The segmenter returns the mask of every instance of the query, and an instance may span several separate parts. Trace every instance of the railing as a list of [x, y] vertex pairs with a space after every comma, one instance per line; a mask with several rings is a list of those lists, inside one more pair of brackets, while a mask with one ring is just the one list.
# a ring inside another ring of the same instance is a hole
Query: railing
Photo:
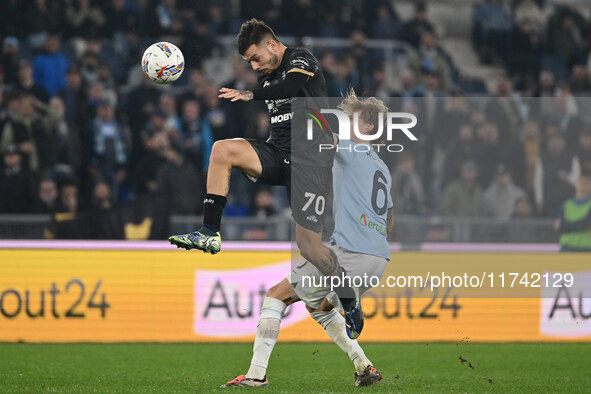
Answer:
[[[506, 221], [492, 218], [468, 218], [416, 217], [402, 216], [395, 219], [394, 229], [388, 238], [392, 242], [399, 242], [410, 248], [415, 244], [426, 242], [494, 242], [517, 243], [554, 243], [558, 241], [558, 236], [553, 228], [553, 219], [523, 219]], [[222, 230], [225, 240], [274, 241], [288, 241], [293, 239], [292, 219], [288, 216], [277, 215], [263, 220], [251, 217], [224, 217]], [[42, 239], [51, 219], [49, 215], [0, 215], [0, 239]], [[180, 233], [191, 231], [200, 226], [203, 217], [172, 215], [170, 223], [170, 233]], [[327, 234], [331, 232], [332, 224], [327, 223]]]

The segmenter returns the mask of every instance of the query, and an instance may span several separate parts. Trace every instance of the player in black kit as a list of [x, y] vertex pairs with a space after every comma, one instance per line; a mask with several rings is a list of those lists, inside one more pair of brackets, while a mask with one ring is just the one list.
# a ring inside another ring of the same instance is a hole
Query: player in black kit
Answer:
[[[171, 243], [187, 249], [197, 249], [214, 254], [221, 250], [220, 223], [229, 188], [230, 173], [232, 168], [238, 168], [253, 181], [273, 185], [286, 185], [296, 226], [295, 232], [296, 242], [302, 256], [316, 266], [324, 275], [341, 277], [344, 273], [334, 252], [322, 244], [321, 232], [325, 219], [324, 203], [332, 200], [332, 155], [318, 152], [319, 143], [334, 144], [332, 132], [314, 132], [312, 141], [307, 139], [305, 129], [292, 136], [292, 119], [299, 111], [292, 107], [293, 97], [315, 97], [321, 106], [323, 98], [327, 96], [325, 79], [318, 61], [308, 50], [296, 48], [288, 48], [279, 41], [270, 27], [253, 18], [242, 25], [238, 38], [238, 51], [258, 74], [261, 87], [251, 91], [221, 88], [219, 97], [234, 101], [265, 100], [269, 112], [272, 133], [266, 142], [237, 138], [218, 141], [213, 145], [207, 177], [207, 193], [204, 200], [204, 223], [200, 229], [192, 233], [168, 237]], [[344, 288], [339, 295], [346, 314], [346, 319], [355, 337], [362, 331], [362, 321], [359, 298], [354, 288]], [[322, 204], [318, 204], [310, 198], [321, 199]]]

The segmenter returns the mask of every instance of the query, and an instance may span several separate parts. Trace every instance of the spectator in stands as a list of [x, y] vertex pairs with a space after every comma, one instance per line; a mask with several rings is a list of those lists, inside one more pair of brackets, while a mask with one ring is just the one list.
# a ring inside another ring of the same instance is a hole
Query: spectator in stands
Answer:
[[84, 101], [80, 103], [79, 114], [80, 120], [79, 124], [80, 130], [84, 130], [88, 128], [88, 124], [97, 114], [98, 107], [101, 102], [107, 99], [107, 96], [104, 90], [102, 83], [96, 81], [87, 86], [84, 97]]
[[436, 144], [442, 149], [447, 149], [449, 145], [456, 141], [461, 127], [466, 124], [469, 124], [470, 108], [467, 99], [458, 94], [454, 94], [449, 98], [445, 100], [444, 107], [436, 133]]
[[443, 174], [442, 185], [443, 189], [451, 182], [460, 176], [462, 164], [469, 161], [474, 161], [476, 158], [476, 146], [474, 132], [470, 124], [466, 123], [459, 126], [458, 136], [450, 142], [446, 150], [445, 157], [445, 161]]
[[[58, 157], [60, 145], [60, 137], [58, 134], [60, 122], [63, 116], [61, 112], [63, 106], [59, 97], [55, 97], [50, 100], [54, 105], [45, 104], [32, 96], [29, 96], [32, 103], [35, 109], [35, 121], [38, 125], [36, 127], [36, 133], [34, 136], [36, 143], [39, 148], [39, 165], [42, 175], [46, 175], [58, 162]], [[60, 100], [60, 104], [55, 102]]]
[[[382, 39], [394, 39], [399, 37], [400, 35], [401, 28], [398, 17], [394, 9], [389, 2], [383, 2], [375, 9], [372, 21], [369, 25], [371, 38]], [[417, 17], [417, 13], [415, 13], [415, 18], [412, 22], [418, 23]], [[416, 30], [420, 29], [417, 25]]]
[[591, 83], [587, 69], [581, 64], [576, 64], [572, 70], [570, 84], [570, 90], [574, 96], [581, 96], [586, 97], [590, 96], [591, 92]]
[[534, 175], [536, 166], [541, 154], [542, 146], [542, 140], [538, 123], [534, 121], [529, 121], [524, 124], [520, 139], [524, 151], [525, 167], [525, 180], [524, 184], [526, 190], [530, 196], [534, 195]]
[[208, 83], [205, 89], [203, 100], [203, 118], [209, 123], [215, 141], [230, 138], [241, 137], [240, 133], [244, 133], [244, 129], [238, 129], [234, 121], [233, 114], [233, 110], [227, 100], [223, 101], [218, 98], [218, 87], [212, 83]]
[[551, 54], [561, 62], [559, 66], [567, 70], [574, 64], [584, 60], [583, 43], [581, 35], [581, 26], [587, 22], [582, 17], [572, 10], [567, 8], [558, 8], [556, 13], [549, 21], [547, 34], [548, 38], [548, 46]]
[[69, 36], [85, 38], [94, 38], [100, 35], [105, 24], [106, 19], [101, 9], [97, 6], [92, 4], [90, 0], [74, 0], [67, 3], [65, 14], [65, 17], [69, 32]]
[[[275, 199], [269, 188], [263, 187], [256, 191], [252, 202], [251, 215], [256, 218], [259, 219], [260, 223], [266, 223], [265, 219], [272, 217], [278, 213], [278, 207]], [[269, 239], [269, 226], [253, 226], [245, 230], [242, 236], [247, 240], [262, 240]]]
[[112, 209], [115, 205], [112, 195], [110, 186], [107, 182], [100, 180], [94, 186], [91, 198], [91, 209], [99, 210], [100, 211]]
[[492, 123], [486, 122], [478, 131], [479, 140], [476, 147], [475, 156], [479, 171], [478, 182], [482, 188], [489, 186], [492, 181], [497, 168], [503, 161], [505, 155], [503, 151], [507, 148], [499, 141], [499, 136], [498, 127]]
[[10, 36], [9, 37], [5, 37], [2, 43], [2, 51], [0, 65], [4, 74], [4, 84], [11, 86], [17, 84], [18, 80], [19, 62], [20, 64], [19, 55], [19, 41], [16, 37]]
[[406, 154], [402, 153], [398, 165], [392, 175], [392, 186], [391, 191], [393, 200], [396, 200], [395, 210], [397, 214], [409, 215], [420, 215], [426, 212], [426, 199], [422, 181], [415, 169], [415, 160], [412, 154]]
[[518, 219], [523, 219], [532, 217], [533, 210], [528, 198], [526, 197], [522, 197], [517, 200], [513, 209], [513, 218]]
[[538, 5], [534, 0], [520, 0], [517, 6], [514, 11], [514, 20], [517, 25], [522, 25], [526, 23], [530, 25], [533, 31], [537, 33], [542, 33], [545, 28], [546, 19], [543, 12]]
[[155, 88], [155, 84], [147, 78], [142, 75], [139, 86], [129, 92], [125, 104], [125, 112], [127, 116], [132, 135], [132, 140], [135, 152], [140, 150], [141, 142], [141, 132], [158, 106], [160, 92]]
[[52, 34], [47, 37], [45, 44], [45, 52], [36, 56], [33, 62], [33, 75], [35, 83], [44, 87], [50, 98], [60, 91], [65, 88], [66, 84], [65, 80], [65, 76], [67, 72], [69, 63], [65, 55], [60, 52], [60, 40], [57, 35]]
[[514, 209], [518, 200], [527, 198], [525, 191], [513, 183], [508, 169], [504, 164], [500, 164], [497, 168], [495, 179], [484, 193], [484, 199], [489, 214], [494, 217], [506, 220], [510, 219], [514, 214]]
[[169, 138], [163, 127], [163, 118], [161, 114], [155, 114], [152, 118], [153, 127], [145, 129], [142, 133], [142, 139], [144, 148], [137, 165], [135, 177], [137, 194], [152, 193], [158, 191], [158, 184], [156, 180], [156, 175], [157, 171], [166, 160], [165, 154], [169, 147]]
[[297, 37], [312, 36], [317, 35], [318, 28], [321, 22], [318, 8], [313, 4], [312, 0], [293, 0], [284, 3], [285, 10], [285, 14], [289, 16], [286, 21], [288, 25], [288, 31], [293, 35]]
[[365, 90], [365, 87], [368, 83], [367, 78], [369, 78], [374, 69], [383, 61], [383, 57], [382, 52], [373, 50], [367, 46], [367, 38], [365, 33], [360, 30], [354, 30], [350, 36], [352, 44], [348, 52], [349, 55], [345, 57], [348, 63], [349, 69], [352, 76], [352, 83], [354, 88]]
[[[198, 101], [194, 100], [188, 100], [183, 104], [182, 117], [182, 127], [181, 150], [184, 156], [195, 168], [199, 174], [204, 174], [208, 167], [209, 159], [214, 140], [213, 134], [209, 122], [201, 117], [201, 109]], [[266, 120], [268, 117], [265, 112]]]
[[441, 89], [441, 80], [440, 76], [436, 71], [432, 70], [432, 71], [424, 73], [423, 85], [417, 86], [415, 90], [415, 97], [419, 97], [422, 99], [414, 101], [419, 108], [422, 124], [428, 134], [438, 134], [439, 130], [436, 130], [436, 124], [439, 128], [444, 109], [444, 95]]
[[24, 31], [27, 35], [30, 43], [35, 50], [40, 49], [48, 36], [48, 32], [56, 32], [62, 25], [62, 19], [63, 11], [61, 6], [61, 2], [48, 0], [35, 0], [25, 7], [24, 21], [21, 15], [18, 15], [16, 23], [19, 21], [24, 24]]
[[49, 98], [45, 88], [35, 82], [33, 78], [33, 71], [31, 66], [26, 60], [21, 60], [18, 65], [18, 79], [16, 84], [16, 88], [22, 93], [29, 94], [33, 95], [36, 98], [46, 103], [48, 102]]
[[440, 90], [446, 94], [451, 86], [450, 71], [446, 59], [442, 55], [436, 41], [435, 34], [428, 32], [424, 32], [421, 37], [421, 43], [416, 54], [409, 56], [408, 63], [410, 68], [414, 73], [416, 80], [416, 84], [420, 86], [426, 84], [425, 79], [434, 73], [438, 75], [440, 79]]
[[155, 175], [156, 191], [168, 194], [171, 200], [174, 213], [184, 215], [190, 215], [198, 213], [202, 204], [204, 185], [204, 176], [193, 164], [184, 159], [182, 155], [170, 145], [170, 139], [165, 136], [162, 140], [162, 144], [159, 148], [159, 152], [164, 159], [157, 169]]
[[[182, 134], [171, 146], [180, 152], [184, 165], [191, 165], [201, 177], [206, 167], [214, 134], [265, 139], [270, 131], [264, 102], [254, 100], [220, 107], [216, 89], [222, 86], [249, 90], [257, 86], [257, 76], [236, 54], [231, 82], [219, 85], [207, 81], [218, 79], [217, 69], [208, 67], [212, 56], [227, 55], [216, 46], [218, 34], [235, 34], [238, 20], [245, 20], [248, 12], [271, 23], [280, 34], [293, 35], [290, 24], [310, 34], [303, 26], [321, 16], [327, 22], [312, 29], [325, 36], [352, 37], [352, 48], [323, 47], [321, 59], [330, 95], [338, 96], [352, 86], [371, 95], [390, 96], [392, 87], [398, 88], [394, 96], [404, 97], [398, 110], [416, 113], [427, 127], [437, 132], [419, 136], [420, 143], [408, 147], [425, 194], [420, 212], [440, 212], [441, 192], [460, 176], [462, 162], [472, 160], [480, 162], [478, 181], [489, 187], [484, 178], [495, 178], [496, 164], [504, 163], [514, 183], [534, 195], [534, 173], [544, 145], [539, 130], [547, 131], [548, 139], [561, 132], [568, 140], [566, 151], [574, 152], [582, 168], [589, 168], [588, 116], [582, 96], [590, 91], [588, 74], [581, 65], [586, 59], [576, 54], [585, 44], [586, 25], [578, 14], [561, 6], [548, 26], [550, 47], [560, 40], [576, 43], [575, 50], [557, 54], [546, 48], [542, 63], [540, 51], [544, 17], [533, 0], [515, 0], [514, 36], [500, 41], [509, 22], [499, 0], [491, 0], [476, 8], [486, 16], [478, 26], [494, 56], [504, 58], [509, 77], [499, 80], [498, 96], [485, 112], [480, 106], [468, 106], [458, 97], [451, 99], [442, 114], [434, 99], [459, 87], [468, 89], [466, 80], [459, 78], [447, 54], [437, 46], [434, 24], [428, 20], [425, 1], [415, 1], [415, 16], [400, 29], [399, 20], [391, 1], [381, 0], [348, 1], [330, 0], [321, 4], [308, 1], [241, 1], [243, 18], [233, 14], [230, 0], [196, 3], [186, 0], [99, 1], [95, 0], [8, 0], [3, 3], [0, 25], [2, 44], [0, 80], [0, 151], [13, 142], [21, 152], [21, 166], [34, 169], [36, 178], [51, 175], [60, 186], [63, 182], [57, 175], [65, 169], [79, 180], [80, 207], [90, 207], [94, 184], [103, 176], [89, 177], [91, 158], [95, 159], [94, 120], [101, 102], [121, 103], [112, 120], [133, 136], [125, 144], [130, 182], [141, 192], [157, 190], [158, 169], [166, 165], [172, 170], [178, 162], [143, 147], [142, 130], [148, 142], [172, 125]], [[170, 39], [183, 42], [188, 68], [180, 81], [163, 89], [143, 76], [138, 63], [146, 43]], [[420, 50], [406, 61], [409, 70], [402, 69], [395, 50], [393, 59], [382, 59], [385, 52], [368, 47], [366, 38], [403, 38]], [[233, 177], [231, 204], [250, 208], [252, 195], [240, 181], [253, 185], [243, 177]], [[57, 59], [63, 59], [52, 33], [84, 37], [64, 41], [63, 50], [71, 63], [62, 85]], [[489, 144], [480, 142], [487, 139], [488, 122], [497, 123], [498, 143]], [[522, 107], [517, 98], [532, 93], [539, 98]], [[40, 78], [35, 67], [32, 80], [26, 61], [50, 73]], [[301, 23], [303, 15], [289, 12], [291, 4], [313, 17]], [[45, 101], [51, 97], [49, 109], [29, 100], [31, 94]], [[562, 69], [552, 57], [558, 57], [571, 54]], [[537, 74], [541, 63], [544, 67], [537, 87], [530, 78]], [[46, 40], [49, 52], [37, 56]], [[53, 93], [42, 94], [46, 87], [55, 85]], [[115, 190], [113, 202], [124, 197]], [[104, 25], [94, 17], [102, 12]], [[474, 130], [483, 133], [475, 143]], [[83, 21], [73, 28], [69, 20]], [[400, 175], [405, 163], [396, 163]], [[515, 93], [511, 92], [509, 80], [514, 83]], [[401, 180], [403, 191], [410, 184]], [[106, 137], [106, 145], [117, 143]], [[205, 61], [203, 70], [194, 67]], [[530, 118], [540, 122], [523, 123]]]
[[415, 3], [415, 12], [414, 17], [403, 26], [402, 31], [402, 36], [404, 40], [410, 43], [413, 47], [418, 48], [424, 33], [428, 33], [435, 34], [435, 29], [432, 23], [427, 18], [427, 11], [426, 2], [420, 1]]
[[327, 91], [329, 97], [339, 97], [347, 92], [352, 83], [351, 77], [350, 70], [344, 58], [340, 57], [335, 62], [334, 71], [331, 75], [330, 71], [327, 76]]
[[22, 163], [22, 159], [18, 147], [14, 144], [10, 144], [5, 146], [2, 152], [2, 161], [0, 169], [0, 213], [25, 213], [30, 211], [35, 201], [35, 188], [33, 178]]
[[375, 68], [372, 74], [372, 77], [368, 91], [368, 96], [379, 97], [391, 97], [392, 95], [387, 79], [385, 71], [383, 66], [378, 66], [380, 67]]
[[5, 123], [0, 143], [1, 147], [10, 144], [16, 144], [23, 158], [23, 164], [34, 176], [42, 176], [42, 172], [46, 171], [54, 164], [56, 159], [55, 155], [56, 151], [55, 129], [56, 121], [54, 113], [45, 105], [31, 95], [26, 95], [21, 97], [16, 108], [18, 112], [10, 117]]
[[126, 0], [111, 0], [110, 4], [106, 7], [105, 14], [109, 17], [105, 19], [104, 32], [105, 37], [113, 38], [117, 35], [121, 35], [126, 34], [138, 29], [138, 22], [135, 14], [126, 3]]
[[415, 97], [416, 91], [415, 76], [413, 71], [407, 68], [401, 72], [400, 81], [400, 89], [396, 91], [393, 95], [393, 97], [411, 98]]
[[35, 213], [46, 214], [52, 214], [56, 211], [57, 205], [58, 191], [57, 186], [53, 179], [49, 178], [43, 178], [39, 184], [38, 192], [38, 196], [33, 210]]
[[69, 125], [65, 117], [65, 104], [61, 97], [55, 96], [50, 100], [49, 107], [53, 113], [53, 115], [55, 126], [56, 163], [66, 164], [77, 171], [80, 165], [80, 141], [79, 134], [75, 128]]
[[76, 66], [72, 65], [69, 69], [66, 75], [66, 87], [59, 94], [63, 101], [65, 106], [65, 119], [69, 127], [74, 128], [77, 132], [83, 129], [87, 121], [81, 117], [81, 109], [86, 98], [82, 86], [82, 79], [79, 68]]
[[4, 37], [12, 36], [22, 38], [25, 36], [26, 27], [23, 21], [24, 11], [26, 4], [19, 0], [7, 0], [3, 2], [3, 11], [0, 15], [0, 34]]
[[571, 251], [575, 252], [586, 251], [591, 251], [591, 175], [585, 174], [581, 176], [576, 185], [574, 198], [569, 199], [562, 205], [559, 218], [555, 223], [555, 228], [560, 234], [560, 239], [561, 251]]
[[99, 55], [93, 52], [87, 50], [82, 56], [80, 60], [80, 71], [84, 85], [90, 85], [95, 82], [99, 81], [100, 65], [100, 60]]
[[578, 158], [571, 152], [567, 150], [564, 137], [561, 133], [552, 133], [548, 138], [548, 149], [547, 153], [542, 154], [536, 165], [534, 176], [534, 188], [535, 198], [538, 214], [544, 217], [558, 217], [560, 204], [573, 195], [573, 185], [577, 182], [581, 172]]
[[113, 196], [118, 196], [121, 185], [125, 179], [127, 174], [126, 168], [128, 159], [127, 148], [127, 139], [124, 128], [115, 117], [113, 103], [107, 100], [104, 100], [100, 102], [96, 116], [92, 123], [91, 134], [91, 141], [92, 145], [91, 154], [91, 165], [90, 172], [92, 177], [95, 181], [104, 180], [109, 186], [113, 192]]
[[155, 1], [156, 5], [149, 9], [148, 32], [149, 36], [158, 36], [178, 34], [182, 29], [182, 19], [179, 13], [176, 0], [162, 0], [158, 1]]
[[587, 127], [585, 123], [579, 114], [579, 110], [577, 102], [575, 98], [570, 92], [570, 88], [564, 83], [557, 91], [554, 100], [554, 107], [552, 112], [542, 120], [547, 124], [557, 125], [559, 130], [565, 137], [567, 143], [567, 147], [572, 150], [575, 148], [579, 130]]
[[485, 112], [486, 117], [488, 121], [496, 125], [499, 135], [499, 140], [503, 145], [518, 139], [518, 132], [525, 113], [524, 105], [520, 98], [513, 93], [510, 81], [506, 77], [502, 76], [497, 80], [497, 91], [495, 97], [487, 101]]
[[56, 213], [76, 214], [83, 211], [83, 208], [80, 206], [78, 186], [76, 182], [71, 179], [60, 186], [59, 200], [56, 209]]
[[584, 128], [579, 131], [578, 143], [575, 152], [578, 159], [580, 163], [582, 173], [591, 174], [591, 130], [588, 128]]
[[544, 41], [543, 32], [535, 27], [532, 21], [528, 19], [524, 19], [517, 22], [511, 34], [510, 41], [507, 47], [507, 53], [504, 57], [505, 64], [510, 75], [514, 76], [517, 80], [517, 86], [522, 89], [533, 87], [535, 83], [534, 76], [538, 74], [541, 66], [541, 62], [544, 49]]
[[473, 17], [473, 35], [477, 49], [481, 57], [481, 61], [489, 64], [492, 60], [493, 55], [502, 55], [508, 37], [513, 26], [512, 20], [500, 0], [485, 0], [475, 7]]
[[486, 215], [486, 206], [483, 197], [482, 190], [476, 181], [478, 172], [476, 163], [472, 161], [467, 161], [462, 164], [461, 169], [461, 174], [460, 178], [455, 180], [449, 184], [445, 190], [443, 206], [443, 215], [448, 216], [473, 217]]
[[185, 29], [182, 40], [184, 48], [192, 48], [190, 52], [185, 51], [185, 59], [187, 66], [199, 68], [201, 67], [204, 60], [211, 56], [217, 46], [216, 39], [211, 33], [209, 29], [209, 20], [207, 15], [198, 15], [195, 21], [188, 24], [189, 28]]
[[540, 118], [547, 116], [553, 111], [554, 105], [554, 99], [556, 88], [554, 72], [548, 70], [542, 70], [539, 75], [538, 86], [531, 95], [537, 99], [531, 101], [531, 111], [533, 116]]
[[171, 94], [165, 93], [160, 96], [158, 109], [159, 108], [165, 117], [164, 122], [164, 127], [165, 131], [169, 134], [169, 137], [174, 145], [178, 145], [180, 143], [181, 135], [181, 126], [182, 128], [181, 120], [177, 112], [176, 98]]

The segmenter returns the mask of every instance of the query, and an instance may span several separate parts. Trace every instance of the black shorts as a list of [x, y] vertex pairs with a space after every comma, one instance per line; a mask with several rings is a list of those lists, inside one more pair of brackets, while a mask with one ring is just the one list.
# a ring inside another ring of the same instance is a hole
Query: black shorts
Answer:
[[255, 180], [258, 183], [273, 185], [286, 185], [293, 217], [297, 223], [303, 227], [316, 232], [321, 232], [327, 216], [327, 211], [332, 205], [332, 167], [317, 167], [291, 163], [290, 153], [279, 149], [270, 143], [255, 140], [247, 139], [257, 154], [262, 166], [262, 176]]

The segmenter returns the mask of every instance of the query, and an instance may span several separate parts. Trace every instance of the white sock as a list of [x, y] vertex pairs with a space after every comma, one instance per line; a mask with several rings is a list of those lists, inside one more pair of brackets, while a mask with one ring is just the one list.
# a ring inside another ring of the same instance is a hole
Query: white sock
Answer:
[[328, 312], [312, 312], [311, 315], [326, 331], [331, 338], [349, 357], [353, 361], [357, 373], [362, 373], [367, 366], [372, 364], [370, 361], [365, 355], [357, 341], [349, 338], [346, 333], [344, 317], [334, 309]]
[[253, 356], [251, 362], [250, 368], [246, 375], [247, 378], [262, 379], [265, 377], [268, 362], [272, 351], [277, 341], [281, 322], [284, 312], [287, 307], [285, 303], [277, 299], [269, 297], [265, 297], [262, 307], [260, 317], [258, 323], [253, 349]]

